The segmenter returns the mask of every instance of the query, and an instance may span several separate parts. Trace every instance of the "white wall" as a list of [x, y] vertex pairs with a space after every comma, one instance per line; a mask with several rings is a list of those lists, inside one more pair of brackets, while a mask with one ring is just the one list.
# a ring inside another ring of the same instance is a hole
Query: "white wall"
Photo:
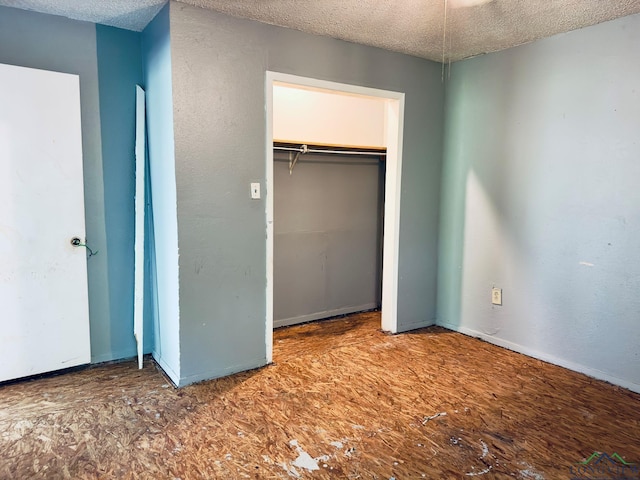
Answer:
[[386, 146], [385, 131], [385, 99], [305, 88], [290, 85], [278, 84], [273, 88], [273, 139], [308, 143], [382, 147]]

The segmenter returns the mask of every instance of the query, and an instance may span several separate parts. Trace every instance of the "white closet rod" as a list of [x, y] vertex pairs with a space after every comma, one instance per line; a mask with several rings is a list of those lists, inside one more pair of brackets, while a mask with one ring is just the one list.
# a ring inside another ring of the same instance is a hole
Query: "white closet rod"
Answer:
[[286, 151], [302, 153], [326, 153], [333, 154], [356, 155], [381, 156], [386, 156], [386, 152], [382, 151], [356, 151], [350, 150], [346, 151], [340, 150], [308, 149], [310, 148], [305, 149], [302, 147], [299, 148], [274, 146], [274, 150]]

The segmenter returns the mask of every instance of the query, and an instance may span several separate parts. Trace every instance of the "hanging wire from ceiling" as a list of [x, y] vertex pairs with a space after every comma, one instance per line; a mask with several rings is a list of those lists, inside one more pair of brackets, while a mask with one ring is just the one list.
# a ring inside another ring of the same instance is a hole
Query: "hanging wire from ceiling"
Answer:
[[448, 49], [448, 56], [447, 54], [448, 60], [448, 67], [447, 80], [449, 80], [451, 75], [451, 62], [452, 52], [452, 40], [453, 36], [450, 31], [448, 38], [449, 42]]
[[442, 69], [441, 78], [442, 82], [444, 83], [445, 77], [446, 53], [447, 28], [448, 14], [448, 0], [444, 0], [444, 11], [443, 28], [442, 51]]
[[[445, 78], [445, 71], [447, 72], [446, 79], [449, 80], [451, 73], [452, 40], [453, 36], [450, 31], [449, 24], [450, 18], [450, 4], [449, 0], [443, 0], [444, 4], [443, 32], [442, 45], [442, 81], [444, 84]], [[454, 10], [458, 2], [452, 1]], [[475, 0], [484, 2], [493, 0]]]

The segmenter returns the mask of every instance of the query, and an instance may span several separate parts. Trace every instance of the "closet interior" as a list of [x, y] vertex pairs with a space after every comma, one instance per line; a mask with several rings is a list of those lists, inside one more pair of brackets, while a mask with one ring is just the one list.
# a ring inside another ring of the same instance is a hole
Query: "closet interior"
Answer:
[[386, 147], [357, 147], [340, 145], [296, 143], [274, 139], [274, 328], [357, 312], [380, 308], [382, 288], [381, 278]]

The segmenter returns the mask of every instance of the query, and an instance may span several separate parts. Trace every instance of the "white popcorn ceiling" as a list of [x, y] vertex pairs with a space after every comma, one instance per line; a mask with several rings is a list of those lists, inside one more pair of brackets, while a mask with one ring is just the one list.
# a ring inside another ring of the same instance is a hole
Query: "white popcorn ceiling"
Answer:
[[[359, 0], [178, 0], [174, 6], [184, 3], [266, 23], [386, 49], [438, 61], [452, 61], [490, 52], [501, 50], [549, 36], [632, 14], [640, 13], [640, 0]], [[139, 31], [143, 29], [164, 4], [165, 0], [0, 0], [0, 5], [15, 7]], [[444, 24], [446, 3], [446, 30]]]

